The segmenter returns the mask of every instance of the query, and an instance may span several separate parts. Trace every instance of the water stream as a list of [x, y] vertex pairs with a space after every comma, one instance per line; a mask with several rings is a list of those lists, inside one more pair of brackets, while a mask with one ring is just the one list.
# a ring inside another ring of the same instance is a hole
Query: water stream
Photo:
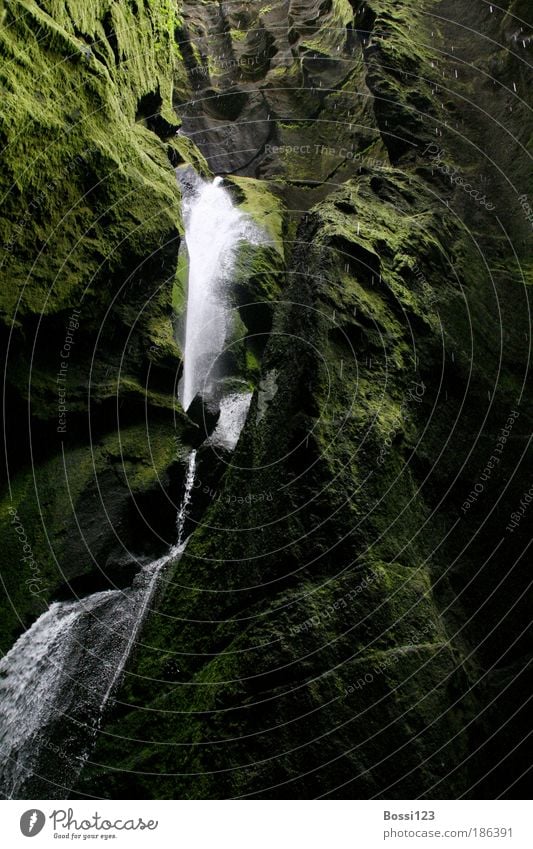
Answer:
[[205, 399], [214, 397], [220, 376], [220, 356], [223, 351], [233, 324], [233, 312], [230, 301], [235, 254], [239, 242], [243, 240], [256, 244], [261, 240], [261, 234], [251, 219], [234, 205], [229, 192], [224, 188], [220, 176], [209, 183], [197, 178], [189, 191], [184, 192], [183, 211], [185, 226], [185, 239], [188, 257], [188, 284], [184, 347], [184, 370], [179, 392], [183, 408], [187, 410], [198, 393]]
[[220, 415], [215, 429], [206, 442], [215, 447], [219, 447], [229, 451], [234, 450], [246, 420], [252, 397], [251, 391], [229, 393], [220, 400]]
[[[81, 599], [53, 603], [18, 640], [0, 663], [0, 793], [9, 798], [67, 798], [93, 746], [104, 712], [122, 680], [124, 670], [152, 604], [160, 576], [167, 563], [179, 557], [186, 546], [184, 534], [196, 474], [196, 450], [189, 454], [183, 497], [176, 518], [176, 543], [165, 556], [141, 568], [129, 588], [98, 592]], [[179, 393], [185, 410], [199, 393], [206, 400], [214, 398], [220, 414], [216, 428], [206, 442], [233, 451], [245, 421], [251, 397], [251, 391], [223, 393], [217, 385], [222, 376], [215, 367], [233, 326], [230, 296], [236, 245], [243, 238], [255, 243], [261, 238], [257, 228], [235, 206], [218, 177], [210, 184], [194, 176], [192, 192], [184, 193], [184, 213], [189, 270], [184, 352], [184, 372]]]
[[166, 564], [180, 556], [186, 545], [183, 533], [193, 488], [196, 464], [196, 450], [189, 457], [183, 498], [177, 515], [177, 542], [166, 555], [142, 568], [128, 589], [98, 592], [79, 600], [53, 603], [19, 639], [0, 663], [0, 790], [6, 798], [37, 797], [62, 798], [73, 785], [93, 745], [105, 709], [120, 683], [127, 662], [152, 603], [160, 575]]

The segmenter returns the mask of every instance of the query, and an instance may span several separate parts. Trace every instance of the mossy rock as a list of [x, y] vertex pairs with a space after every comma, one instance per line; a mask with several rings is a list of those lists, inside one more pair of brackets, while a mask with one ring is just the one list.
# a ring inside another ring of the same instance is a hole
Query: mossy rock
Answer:
[[165, 416], [143, 424], [124, 426], [115, 434], [108, 434], [87, 446], [73, 447], [29, 470], [21, 470], [12, 481], [10, 494], [4, 494], [1, 505], [1, 526], [4, 549], [2, 569], [4, 617], [2, 621], [1, 648], [7, 650], [18, 633], [24, 629], [57, 597], [70, 597], [113, 586], [127, 586], [146, 557], [164, 553], [174, 541], [176, 512], [187, 449], [183, 441], [185, 430], [178, 420], [173, 431], [172, 420]]

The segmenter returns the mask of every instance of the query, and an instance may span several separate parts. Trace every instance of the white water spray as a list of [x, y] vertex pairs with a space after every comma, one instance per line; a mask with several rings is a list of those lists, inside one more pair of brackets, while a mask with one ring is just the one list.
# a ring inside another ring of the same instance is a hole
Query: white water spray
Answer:
[[225, 346], [232, 323], [230, 296], [236, 246], [241, 239], [257, 244], [261, 234], [249, 217], [235, 207], [228, 191], [223, 187], [221, 177], [216, 177], [211, 184], [198, 179], [197, 190], [183, 201], [185, 236], [189, 266], [184, 352], [184, 370], [179, 392], [183, 408], [187, 410], [197, 394], [207, 399], [213, 395], [218, 377], [217, 362]]
[[196, 469], [196, 450], [192, 450], [189, 456], [188, 466], [186, 475], [184, 496], [177, 516], [177, 546], [179, 550], [183, 544], [183, 536], [185, 524], [192, 495], [192, 489], [194, 484]]
[[195, 478], [196, 450], [189, 457], [183, 497], [177, 517], [177, 542], [166, 555], [144, 567], [128, 589], [98, 592], [80, 600], [53, 603], [19, 639], [0, 663], [0, 790], [9, 798], [30, 794], [35, 786], [41, 790], [40, 796], [64, 798], [67, 790], [73, 786], [92, 747], [104, 710], [120, 683], [127, 662], [148, 613], [156, 591], [160, 574], [167, 563], [180, 555], [186, 546], [183, 534]]
[[249, 391], [245, 392], [232, 393], [222, 398], [220, 405], [220, 415], [215, 429], [206, 442], [212, 446], [222, 448], [228, 451], [233, 451], [237, 444], [241, 432], [244, 426], [253, 394]]

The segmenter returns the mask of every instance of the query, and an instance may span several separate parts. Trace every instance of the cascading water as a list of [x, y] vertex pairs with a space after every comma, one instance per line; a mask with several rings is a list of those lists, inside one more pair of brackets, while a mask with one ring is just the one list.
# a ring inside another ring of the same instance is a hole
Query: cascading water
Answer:
[[[184, 531], [196, 473], [196, 451], [190, 452], [183, 498], [177, 516], [177, 541], [168, 554], [141, 569], [130, 588], [96, 593], [80, 600], [52, 603], [0, 662], [0, 793], [9, 798], [64, 798], [74, 784], [92, 748], [105, 708], [121, 681], [124, 669], [150, 608], [162, 569], [185, 549]], [[221, 411], [216, 428], [205, 443], [233, 451], [245, 421], [251, 398], [250, 391], [225, 393], [217, 389], [217, 363], [232, 328], [231, 279], [236, 247], [241, 239], [258, 245], [263, 237], [247, 216], [235, 208], [219, 177], [209, 184], [194, 176], [194, 191], [183, 198], [189, 271], [184, 353], [184, 371], [179, 394], [185, 410], [199, 393], [207, 401], [214, 400]]]
[[262, 240], [260, 233], [249, 217], [235, 207], [228, 191], [223, 187], [221, 177], [216, 177], [210, 184], [196, 178], [192, 193], [185, 192], [183, 203], [185, 234], [189, 268], [184, 349], [184, 370], [179, 392], [182, 407], [187, 410], [197, 394], [208, 399], [213, 396], [219, 375], [217, 365], [231, 329], [233, 315], [230, 303], [231, 279], [237, 245], [242, 239], [255, 244]]
[[188, 511], [192, 496], [192, 491], [194, 483], [196, 471], [196, 450], [193, 450], [189, 456], [184, 495], [180, 508], [178, 512], [176, 525], [177, 529], [177, 547], [180, 551], [183, 544], [184, 529]]
[[120, 682], [125, 666], [153, 600], [160, 574], [166, 564], [180, 555], [186, 544], [183, 533], [194, 482], [196, 450], [189, 455], [184, 494], [177, 517], [177, 542], [166, 555], [143, 568], [128, 589], [99, 592], [77, 601], [56, 602], [22, 635], [10, 651], [0, 662], [0, 791], [8, 798], [63, 797], [73, 785], [91, 749], [105, 708]]
[[230, 451], [234, 451], [245, 422], [253, 394], [249, 391], [231, 393], [222, 398], [220, 405], [220, 415], [215, 429], [206, 442], [211, 445]]

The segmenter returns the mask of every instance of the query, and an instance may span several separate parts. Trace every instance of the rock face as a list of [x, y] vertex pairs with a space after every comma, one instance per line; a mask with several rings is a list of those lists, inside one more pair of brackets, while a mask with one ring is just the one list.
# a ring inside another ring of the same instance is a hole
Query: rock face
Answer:
[[[179, 123], [171, 108], [173, 67], [179, 56], [173, 30], [181, 21], [170, 5], [121, 3], [23, 3], [1, 4], [2, 166], [0, 337], [5, 358], [6, 450], [9, 485], [0, 505], [3, 544], [2, 567], [5, 595], [0, 645], [6, 649], [52, 597], [128, 580], [137, 554], [164, 551], [176, 519], [172, 498], [179, 491], [181, 471], [173, 431], [180, 447], [182, 431], [189, 426], [174, 400], [174, 385], [181, 358], [173, 336], [171, 299], [181, 232], [180, 195], [170, 160], [185, 161], [192, 146], [175, 135]], [[140, 522], [145, 532], [139, 546]]]
[[[147, 625], [119, 697], [75, 792], [105, 797], [416, 798], [518, 796], [525, 767], [525, 693], [532, 647], [527, 632], [526, 524], [517, 510], [530, 483], [526, 473], [532, 412], [526, 381], [530, 342], [531, 229], [520, 197], [532, 174], [527, 154], [533, 127], [526, 105], [531, 28], [525, 2], [508, 3], [505, 12], [454, 2], [273, 0], [270, 4], [186, 2], [169, 23], [167, 4], [113, 4], [125, 15], [138, 15], [127, 45], [107, 14], [48, 22], [50, 43], [35, 51], [45, 66], [61, 51], [85, 115], [94, 98], [104, 107], [106, 132], [89, 117], [84, 131], [99, 153], [74, 180], [69, 229], [51, 229], [50, 257], [34, 267], [13, 330], [19, 365], [10, 374], [11, 409], [23, 410], [29, 370], [28, 337], [38, 340], [32, 372], [32, 425], [47, 441], [42, 462], [61, 463], [55, 428], [55, 341], [77, 303], [85, 321], [69, 379], [69, 428], [75, 427], [82, 457], [88, 376], [95, 370], [98, 478], [115, 474], [120, 455], [113, 446], [117, 392], [131, 438], [127, 467], [154, 518], [160, 514], [153, 492], [166, 496], [180, 476], [170, 441], [175, 427], [180, 449], [195, 442], [194, 427], [174, 405], [173, 382], [179, 359], [168, 316], [179, 243], [178, 193], [168, 159], [228, 175], [227, 185], [270, 234], [270, 245], [236, 263], [236, 301], [246, 332], [262, 336], [256, 351], [247, 351], [248, 377], [256, 392], [234, 458], [204, 459], [196, 529]], [[6, 337], [20, 287], [55, 220], [52, 213], [28, 225], [21, 255], [7, 251], [14, 286], [8, 287]], [[146, 395], [160, 458], [147, 464], [136, 406]], [[158, 546], [123, 518], [132, 505], [129, 495], [111, 507], [136, 552]], [[11, 205], [33, 190], [20, 159], [32, 144], [17, 136]], [[88, 547], [127, 572], [114, 540], [93, 534]], [[65, 116], [47, 118], [37, 96], [32, 113], [66, 144]], [[89, 524], [94, 521], [90, 469], [76, 496]], [[22, 451], [16, 478], [21, 506], [33, 483]], [[50, 496], [50, 515], [61, 514], [64, 496]], [[182, 310], [179, 268], [173, 305]], [[160, 35], [162, 50], [155, 49], [149, 28]], [[69, 550], [68, 535], [60, 541], [63, 560]], [[16, 27], [37, 26], [25, 17]]]

